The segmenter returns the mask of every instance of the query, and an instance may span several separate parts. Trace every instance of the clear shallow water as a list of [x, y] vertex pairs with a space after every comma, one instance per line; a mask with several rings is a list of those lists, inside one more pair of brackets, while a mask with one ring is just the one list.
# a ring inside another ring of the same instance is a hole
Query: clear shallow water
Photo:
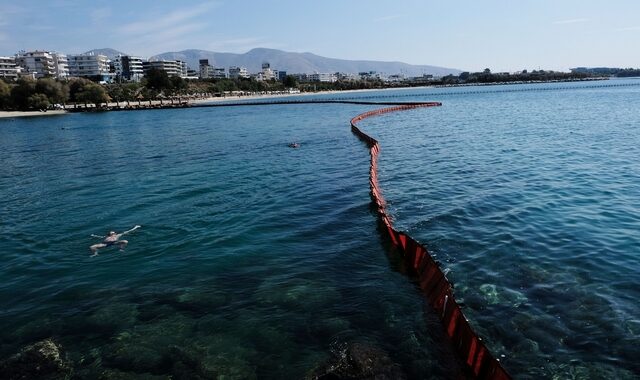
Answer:
[[[457, 370], [448, 350], [440, 348], [439, 322], [427, 311], [414, 285], [394, 270], [380, 241], [368, 200], [368, 150], [349, 132], [348, 119], [372, 106], [328, 105], [282, 106], [143, 111], [0, 121], [0, 256], [0, 355], [7, 356], [26, 343], [52, 336], [59, 340], [75, 362], [78, 375], [90, 378], [104, 371], [128, 375], [193, 375], [203, 370], [234, 378], [299, 378], [328, 356], [330, 346], [340, 341], [363, 340], [385, 348], [411, 378], [451, 378]], [[633, 378], [638, 375], [640, 248], [640, 135], [640, 87], [598, 88], [506, 93], [494, 91], [535, 86], [482, 87], [483, 94], [453, 94], [464, 89], [418, 89], [348, 95], [443, 101], [443, 107], [390, 114], [365, 121], [361, 127], [381, 142], [380, 180], [397, 226], [426, 244], [448, 270], [468, 318], [516, 378]], [[89, 257], [90, 234], [131, 228], [136, 223], [144, 227], [130, 236], [126, 252], [106, 249], [97, 257]], [[288, 149], [287, 143], [301, 141], [301, 149]]]

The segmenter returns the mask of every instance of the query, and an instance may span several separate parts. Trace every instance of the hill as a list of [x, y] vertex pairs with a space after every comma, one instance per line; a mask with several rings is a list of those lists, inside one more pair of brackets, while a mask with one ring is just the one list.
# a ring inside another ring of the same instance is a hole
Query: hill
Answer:
[[120, 54], [123, 55], [127, 55], [126, 53], [110, 48], [102, 48], [98, 49], [95, 49], [88, 51], [82, 54], [90, 54], [97, 55], [102, 54], [100, 55], [105, 55], [110, 59], [115, 59], [113, 58]]
[[150, 58], [156, 59], [177, 60], [185, 61], [193, 69], [198, 69], [200, 59], [208, 59], [210, 65], [218, 67], [240, 66], [245, 67], [251, 72], [258, 72], [263, 62], [269, 62], [272, 69], [282, 70], [293, 73], [334, 72], [353, 73], [373, 71], [388, 74], [403, 74], [407, 76], [420, 76], [424, 74], [439, 76], [451, 74], [458, 75], [462, 71], [455, 69], [425, 65], [413, 65], [401, 62], [393, 62], [358, 60], [346, 60], [323, 57], [310, 53], [304, 53], [288, 52], [274, 49], [256, 48], [242, 54], [224, 53], [193, 49], [176, 52], [168, 52], [156, 55]]

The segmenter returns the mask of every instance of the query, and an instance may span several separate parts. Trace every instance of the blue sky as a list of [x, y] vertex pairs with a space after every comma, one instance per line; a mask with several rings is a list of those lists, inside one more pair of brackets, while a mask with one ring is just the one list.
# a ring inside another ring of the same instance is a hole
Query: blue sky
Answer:
[[192, 48], [217, 51], [243, 53], [255, 47], [266, 47], [298, 52], [309, 52], [333, 58], [382, 60], [434, 65], [474, 71], [490, 68], [494, 71], [509, 71], [539, 69], [565, 70], [578, 66], [640, 67], [640, 0], [614, 0], [605, 2], [590, 0], [457, 0], [448, 1], [414, 0], [325, 0], [321, 1], [289, 0], [197, 0], [174, 1], [156, 0], [90, 0], [0, 0], [0, 55], [12, 55], [19, 50], [43, 49], [71, 53], [79, 53], [95, 48], [111, 47], [131, 54], [143, 56]]

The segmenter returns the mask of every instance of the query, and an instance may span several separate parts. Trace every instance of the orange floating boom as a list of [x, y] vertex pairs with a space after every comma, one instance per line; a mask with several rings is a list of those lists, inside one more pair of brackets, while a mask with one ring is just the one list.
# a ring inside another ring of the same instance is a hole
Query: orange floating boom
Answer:
[[384, 231], [391, 242], [403, 256], [409, 270], [417, 276], [419, 285], [427, 301], [438, 314], [443, 324], [446, 333], [451, 339], [457, 351], [469, 372], [478, 379], [486, 379], [507, 380], [511, 378], [499, 361], [489, 351], [481, 339], [472, 329], [454, 298], [451, 284], [425, 247], [406, 234], [398, 231], [393, 227], [390, 216], [386, 213], [385, 202], [378, 183], [377, 166], [379, 151], [379, 142], [363, 132], [355, 125], [360, 121], [366, 118], [392, 112], [423, 107], [441, 106], [440, 102], [426, 102], [401, 105], [369, 111], [354, 117], [351, 121], [352, 132], [360, 139], [366, 143], [370, 151], [370, 180], [371, 196], [377, 207], [378, 216], [385, 227]]

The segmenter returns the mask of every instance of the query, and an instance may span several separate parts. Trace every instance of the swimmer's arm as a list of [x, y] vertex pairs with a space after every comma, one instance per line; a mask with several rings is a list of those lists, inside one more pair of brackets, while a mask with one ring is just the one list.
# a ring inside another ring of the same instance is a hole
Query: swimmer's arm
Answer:
[[126, 231], [119, 235], [124, 235], [129, 233], [141, 227], [140, 225], [137, 225], [135, 226], [131, 229], [127, 231]]

